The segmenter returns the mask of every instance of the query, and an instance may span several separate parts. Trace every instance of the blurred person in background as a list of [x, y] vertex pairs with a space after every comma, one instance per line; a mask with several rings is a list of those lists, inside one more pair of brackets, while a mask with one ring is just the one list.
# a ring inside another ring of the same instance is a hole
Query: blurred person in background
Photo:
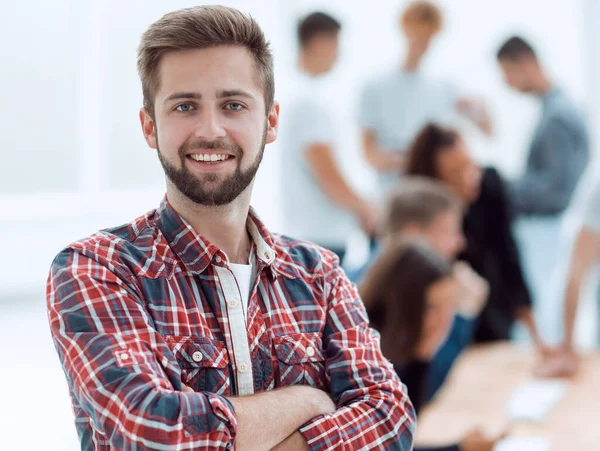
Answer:
[[[417, 415], [428, 401], [426, 383], [432, 362], [443, 343], [447, 340], [461, 297], [461, 283], [451, 262], [437, 253], [425, 242], [415, 237], [404, 240], [396, 241], [384, 250], [369, 269], [358, 289], [367, 309], [372, 324], [381, 334], [382, 352], [393, 364], [402, 381], [407, 387]], [[478, 431], [473, 431], [458, 444], [441, 447], [415, 447], [419, 451], [490, 451], [502, 437], [487, 438]]]
[[492, 135], [491, 121], [482, 103], [471, 99], [458, 97], [454, 90], [446, 83], [429, 79], [421, 71], [422, 62], [433, 40], [443, 27], [442, 11], [433, 3], [428, 1], [415, 1], [410, 3], [402, 13], [399, 22], [399, 26], [407, 43], [407, 51], [404, 60], [396, 68], [367, 84], [362, 93], [359, 111], [359, 124], [362, 129], [362, 140], [365, 157], [378, 173], [380, 194], [384, 194], [404, 171], [406, 167], [406, 153], [411, 142], [424, 125], [431, 121], [446, 121], [458, 112], [471, 120], [487, 135]]
[[462, 228], [466, 239], [466, 248], [458, 258], [465, 261], [489, 283], [489, 294], [486, 306], [478, 317], [474, 335], [475, 341], [484, 342], [510, 339], [511, 331], [516, 319], [524, 324], [538, 349], [544, 353], [549, 352], [538, 333], [532, 310], [532, 303], [528, 288], [523, 277], [518, 250], [512, 234], [512, 219], [504, 181], [494, 168], [481, 169], [472, 159], [465, 143], [456, 130], [429, 123], [418, 135], [410, 150], [408, 157], [407, 174], [433, 178], [443, 183], [468, 206]]
[[208, 450], [318, 450], [335, 448], [411, 450], [414, 431], [414, 410], [391, 364], [381, 354], [378, 335], [370, 328], [363, 304], [331, 251], [269, 232], [250, 206], [252, 189], [266, 146], [277, 138], [280, 108], [275, 99], [273, 56], [262, 30], [253, 19], [235, 9], [219, 6], [202, 6], [171, 12], [152, 24], [143, 35], [138, 52], [138, 68], [142, 84], [144, 104], [139, 114], [145, 141], [156, 152], [165, 173], [167, 192], [159, 207], [125, 225], [102, 231], [69, 245], [54, 259], [48, 280], [47, 299], [50, 330], [67, 379], [82, 450], [133, 450], [199, 449]]
[[571, 202], [571, 198], [589, 160], [589, 138], [585, 123], [580, 112], [564, 91], [554, 84], [542, 66], [533, 49], [524, 39], [515, 36], [507, 40], [497, 52], [498, 61], [508, 85], [518, 92], [535, 96], [542, 102], [542, 112], [530, 146], [525, 173], [521, 178], [507, 184], [512, 207], [517, 215], [556, 217], [565, 211]]
[[[433, 397], [446, 379], [454, 363], [463, 350], [472, 343], [475, 321], [486, 302], [489, 288], [487, 282], [472, 269], [469, 264], [463, 261], [456, 262], [457, 256], [464, 250], [465, 240], [462, 230], [464, 207], [461, 199], [450, 191], [442, 184], [432, 179], [423, 177], [406, 177], [389, 193], [383, 216], [381, 247], [380, 252], [406, 239], [415, 238], [424, 240], [438, 253], [449, 262], [453, 262], [456, 279], [459, 283], [460, 292], [458, 310], [449, 337], [431, 362], [425, 386], [427, 401]], [[376, 253], [360, 274], [348, 274], [359, 282], [379, 254]]]
[[580, 358], [575, 347], [574, 340], [575, 324], [580, 296], [581, 287], [589, 276], [592, 269], [600, 260], [600, 182], [594, 185], [585, 208], [583, 223], [576, 238], [570, 261], [570, 266], [564, 302], [564, 322], [565, 336], [562, 344], [559, 348], [557, 354], [550, 356], [538, 370], [539, 376], [556, 377], [566, 377], [574, 375], [578, 370]]
[[557, 276], [563, 261], [567, 259], [566, 250], [568, 246], [562, 227], [563, 214], [570, 204], [575, 190], [588, 163], [589, 157], [589, 136], [581, 113], [564, 91], [554, 83], [542, 65], [531, 45], [522, 38], [514, 35], [498, 49], [497, 58], [507, 84], [518, 92], [536, 97], [542, 104], [541, 114], [530, 145], [524, 175], [506, 185], [512, 210], [516, 218], [515, 231], [522, 253], [525, 274], [533, 295], [536, 311], [546, 337], [556, 342], [560, 334], [560, 314], [558, 293], [562, 292], [563, 276]]
[[284, 203], [283, 213], [286, 233], [297, 238], [314, 242], [334, 252], [343, 260], [347, 238], [352, 230], [354, 217], [368, 236], [375, 232], [376, 213], [372, 205], [353, 190], [342, 174], [336, 155], [337, 139], [334, 112], [325, 100], [321, 78], [331, 71], [338, 57], [340, 24], [335, 18], [320, 12], [315, 12], [304, 18], [298, 26], [298, 40], [300, 48], [297, 67], [298, 71], [294, 85], [294, 98], [287, 107], [286, 118], [281, 131], [283, 143], [282, 167], [281, 171]]
[[422, 177], [407, 177], [400, 181], [396, 185], [388, 194], [384, 204], [379, 232], [380, 237], [379, 246], [379, 252], [374, 252], [368, 262], [358, 269], [347, 271], [349, 278], [358, 284], [367, 270], [382, 250], [398, 241], [408, 237], [418, 237], [424, 239], [441, 255], [449, 261], [454, 261], [457, 256], [463, 249], [465, 241], [462, 231], [463, 206], [461, 200], [436, 181]]

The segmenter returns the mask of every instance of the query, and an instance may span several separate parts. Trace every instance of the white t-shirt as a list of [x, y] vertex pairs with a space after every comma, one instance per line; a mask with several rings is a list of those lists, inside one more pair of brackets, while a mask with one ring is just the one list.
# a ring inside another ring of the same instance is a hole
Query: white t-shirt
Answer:
[[318, 79], [299, 74], [294, 84], [294, 95], [290, 101], [281, 107], [281, 168], [284, 222], [284, 233], [295, 238], [311, 241], [326, 247], [343, 247], [352, 228], [353, 220], [349, 214], [332, 203], [321, 190], [304, 155], [305, 150], [312, 144], [328, 144], [336, 153], [336, 126], [332, 111], [327, 102], [327, 94], [320, 84]]
[[[433, 121], [444, 124], [452, 120], [456, 112], [457, 95], [450, 85], [428, 79], [419, 72], [407, 72], [400, 70], [394, 70], [366, 85], [361, 96], [359, 112], [359, 122], [361, 127], [372, 130], [375, 134], [378, 144], [388, 151], [399, 152], [405, 152], [421, 129], [429, 122]], [[396, 180], [398, 176], [391, 172], [379, 176], [379, 188], [386, 192]]]

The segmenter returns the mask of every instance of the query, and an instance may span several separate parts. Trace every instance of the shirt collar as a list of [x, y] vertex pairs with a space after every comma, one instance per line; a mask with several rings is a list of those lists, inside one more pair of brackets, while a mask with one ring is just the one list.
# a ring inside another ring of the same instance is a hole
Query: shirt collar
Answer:
[[[203, 273], [211, 262], [215, 264], [224, 264], [227, 256], [218, 247], [196, 232], [172, 207], [165, 196], [157, 211], [157, 224], [160, 230], [165, 237], [170, 247], [191, 273]], [[274, 246], [274, 240], [272, 235], [260, 220], [252, 207], [250, 206], [247, 223], [247, 229], [254, 243], [257, 267], [260, 272], [264, 266], [274, 269], [277, 264], [277, 256]]]

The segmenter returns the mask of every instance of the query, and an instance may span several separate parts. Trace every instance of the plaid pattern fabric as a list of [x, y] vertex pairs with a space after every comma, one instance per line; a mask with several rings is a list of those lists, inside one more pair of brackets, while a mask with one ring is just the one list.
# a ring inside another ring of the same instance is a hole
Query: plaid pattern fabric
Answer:
[[[47, 285], [47, 303], [52, 336], [68, 381], [77, 429], [83, 450], [204, 450], [233, 449], [237, 427], [235, 412], [227, 397], [238, 394], [239, 365], [235, 355], [225, 295], [218, 275], [227, 269], [227, 255], [199, 235], [176, 213], [165, 199], [159, 208], [122, 227], [103, 231], [67, 247], [54, 260]], [[249, 301], [247, 316], [247, 335], [254, 393], [295, 384], [306, 384], [328, 391], [339, 408], [334, 414], [314, 418], [300, 429], [312, 450], [411, 449], [415, 417], [405, 389], [380, 351], [378, 335], [369, 328], [364, 307], [333, 254], [316, 246], [269, 233], [251, 209], [247, 225], [254, 242], [257, 276]], [[199, 393], [182, 392], [182, 382]]]

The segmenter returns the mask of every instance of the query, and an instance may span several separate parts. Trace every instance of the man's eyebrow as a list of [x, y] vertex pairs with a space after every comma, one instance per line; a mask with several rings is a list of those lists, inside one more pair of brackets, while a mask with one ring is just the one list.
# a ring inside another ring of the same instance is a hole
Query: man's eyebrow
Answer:
[[235, 89], [233, 90], [225, 90], [221, 91], [218, 95], [219, 98], [234, 97], [238, 96], [253, 99], [255, 98], [252, 94], [246, 91], [242, 90]]
[[198, 100], [202, 98], [201, 94], [194, 92], [175, 92], [167, 97], [164, 102], [165, 103], [175, 100], [190, 99], [194, 99]]

